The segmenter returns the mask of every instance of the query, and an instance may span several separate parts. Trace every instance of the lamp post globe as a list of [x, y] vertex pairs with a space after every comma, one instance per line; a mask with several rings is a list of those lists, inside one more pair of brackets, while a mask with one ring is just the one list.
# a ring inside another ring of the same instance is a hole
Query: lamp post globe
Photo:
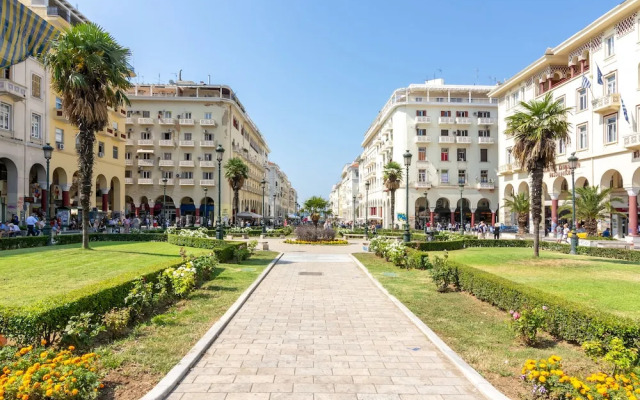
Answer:
[[50, 162], [54, 148], [47, 142], [43, 147], [43, 151], [46, 162], [46, 201], [45, 220], [45, 224], [43, 228], [43, 236], [49, 236], [48, 244], [52, 244], [51, 218], [50, 211], [50, 185], [49, 181], [50, 169]]
[[572, 214], [571, 243], [570, 254], [577, 255], [578, 238], [576, 230], [576, 221], [575, 188], [575, 170], [578, 165], [578, 157], [575, 156], [575, 152], [573, 152], [569, 158], [568, 156], [569, 167], [571, 171], [572, 181]]
[[223, 240], [223, 230], [221, 222], [221, 186], [222, 188], [221, 179], [221, 164], [223, 157], [225, 151], [221, 144], [219, 144], [216, 149], [216, 156], [218, 164], [218, 212], [216, 230], [216, 236], [218, 240]]
[[411, 238], [409, 223], [409, 167], [411, 163], [412, 155], [409, 150], [405, 150], [407, 151], [403, 155], [404, 162], [406, 169], [405, 181], [406, 193], [406, 212], [405, 231], [403, 237], [403, 242], [410, 242]]
[[266, 181], [267, 180], [263, 179], [260, 183], [262, 190], [262, 233], [265, 234], [266, 232], [265, 213], [264, 214], [265, 204], [265, 193]]

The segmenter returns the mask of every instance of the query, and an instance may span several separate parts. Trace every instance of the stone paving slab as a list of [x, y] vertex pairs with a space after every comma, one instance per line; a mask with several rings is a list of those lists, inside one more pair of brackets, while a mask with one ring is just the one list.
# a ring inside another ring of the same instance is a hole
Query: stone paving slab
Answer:
[[195, 366], [167, 398], [173, 400], [209, 399], [220, 400], [416, 400], [479, 400], [484, 398], [461, 373], [422, 333], [369, 279], [346, 254], [324, 254], [317, 251], [311, 252], [294, 252], [285, 254]]

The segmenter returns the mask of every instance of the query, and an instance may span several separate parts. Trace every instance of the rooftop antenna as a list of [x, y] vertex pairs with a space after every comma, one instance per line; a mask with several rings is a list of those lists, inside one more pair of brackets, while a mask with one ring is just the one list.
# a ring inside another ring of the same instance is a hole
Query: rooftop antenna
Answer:
[[178, 75], [178, 81], [182, 81], [181, 75], [182, 71], [182, 69], [180, 69]]
[[158, 77], [158, 84], [161, 84], [161, 76], [159, 72]]
[[210, 79], [211, 75], [209, 73], [208, 75], [208, 79], [207, 84], [210, 85]]

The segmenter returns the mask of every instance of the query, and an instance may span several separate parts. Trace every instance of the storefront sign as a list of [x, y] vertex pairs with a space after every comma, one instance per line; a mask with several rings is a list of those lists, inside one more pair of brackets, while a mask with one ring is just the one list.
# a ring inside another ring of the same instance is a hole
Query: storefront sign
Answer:
[[[549, 170], [549, 177], [554, 177], [567, 176], [571, 174], [571, 170], [568, 163], [563, 163], [565, 164], [556, 165], [556, 171]], [[580, 168], [580, 163], [578, 162], [577, 168]]]

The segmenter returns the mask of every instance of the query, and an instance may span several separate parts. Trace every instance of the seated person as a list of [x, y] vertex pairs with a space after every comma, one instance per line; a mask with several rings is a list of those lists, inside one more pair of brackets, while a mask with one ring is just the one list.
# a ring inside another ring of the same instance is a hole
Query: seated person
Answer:
[[3, 222], [0, 222], [0, 238], [3, 237], [9, 236], [9, 230], [8, 226]]
[[608, 226], [602, 234], [602, 237], [611, 237], [611, 234], [609, 229]]
[[22, 232], [20, 228], [17, 224], [10, 224], [10, 236], [12, 237], [21, 236], [22, 234]]

